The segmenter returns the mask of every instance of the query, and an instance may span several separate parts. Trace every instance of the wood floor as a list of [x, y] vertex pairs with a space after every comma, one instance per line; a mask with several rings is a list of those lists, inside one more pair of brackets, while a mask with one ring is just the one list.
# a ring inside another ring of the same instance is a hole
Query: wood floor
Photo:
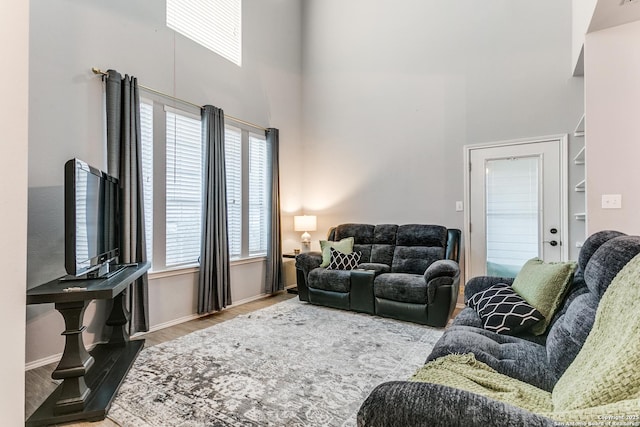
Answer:
[[[190, 333], [234, 318], [239, 315], [246, 314], [297, 296], [283, 292], [275, 295], [241, 305], [230, 307], [221, 312], [146, 334], [142, 338], [146, 339], [144, 346], [148, 347], [183, 336]], [[50, 377], [57, 364], [53, 363], [48, 365], [30, 370], [25, 373], [25, 418], [29, 417], [58, 385]], [[91, 423], [87, 422], [65, 424], [66, 426], [83, 427], [113, 427], [119, 425], [107, 418], [105, 420]], [[457, 315], [461, 308], [459, 303], [452, 316]]]

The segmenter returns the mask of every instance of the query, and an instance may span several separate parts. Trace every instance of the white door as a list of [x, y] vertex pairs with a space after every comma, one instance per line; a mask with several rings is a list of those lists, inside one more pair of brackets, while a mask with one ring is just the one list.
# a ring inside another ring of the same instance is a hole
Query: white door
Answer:
[[469, 167], [467, 186], [467, 258], [467, 278], [483, 275], [514, 277], [527, 260], [537, 257], [549, 262], [566, 260], [568, 255], [568, 221], [566, 205], [567, 196], [566, 189], [566, 136], [517, 141], [478, 146], [467, 146], [466, 151]]

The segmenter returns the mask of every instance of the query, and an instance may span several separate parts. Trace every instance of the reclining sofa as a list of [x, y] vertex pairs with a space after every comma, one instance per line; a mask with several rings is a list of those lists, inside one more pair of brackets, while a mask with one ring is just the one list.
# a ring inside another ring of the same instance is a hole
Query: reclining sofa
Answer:
[[417, 224], [397, 225], [342, 224], [328, 231], [328, 241], [338, 241], [350, 237], [354, 239], [353, 251], [362, 253], [360, 263], [356, 269], [348, 270], [329, 269], [321, 267], [322, 255], [319, 251], [299, 254], [296, 260], [299, 299], [314, 304], [378, 315], [438, 327], [445, 327], [455, 307], [459, 290], [459, 265], [460, 230], [446, 228], [442, 226]]
[[[576, 394], [592, 385], [596, 398], [605, 398], [619, 387], [621, 392], [640, 393], [639, 389], [629, 391], [630, 385], [618, 385], [618, 379], [604, 375], [605, 381], [595, 385], [588, 382], [600, 381], [593, 367], [587, 372], [580, 371], [584, 358], [597, 366], [612, 353], [621, 360], [625, 358], [619, 354], [625, 352], [636, 354], [638, 338], [625, 340], [624, 336], [616, 337], [620, 322], [609, 326], [608, 334], [595, 333], [586, 351], [598, 345], [597, 339], [612, 339], [618, 347], [615, 351], [605, 347], [599, 354], [579, 354], [592, 329], [606, 324], [607, 318], [593, 326], [600, 301], [615, 277], [640, 252], [640, 238], [613, 231], [602, 231], [589, 236], [579, 254], [578, 266], [569, 289], [558, 312], [554, 315], [546, 333], [540, 336], [523, 333], [515, 336], [498, 334], [484, 329], [480, 318], [474, 309], [467, 307], [460, 312], [427, 357], [427, 362], [436, 365], [446, 357], [471, 353], [476, 360], [520, 384], [529, 385], [549, 394], [555, 405], [559, 393], [571, 388]], [[435, 382], [395, 381], [381, 384], [372, 391], [359, 410], [357, 422], [359, 426], [490, 426], [498, 427], [535, 426], [580, 425], [588, 425], [586, 420], [579, 418], [584, 411], [562, 412], [538, 413], [480, 394]], [[629, 280], [623, 289], [623, 304], [615, 305], [613, 311], [626, 310], [624, 324], [633, 322], [636, 331], [640, 330], [640, 315], [633, 311], [639, 300], [627, 299], [640, 293], [640, 280], [640, 268], [635, 269], [636, 280]], [[494, 277], [475, 277], [465, 285], [465, 302], [474, 295], [498, 283], [513, 284], [513, 279]], [[610, 404], [585, 409], [595, 423], [615, 420], [632, 423], [638, 423], [638, 418], [619, 418]], [[634, 387], [638, 388], [640, 371], [635, 360], [611, 365], [631, 369]], [[627, 413], [632, 417], [640, 417], [640, 400], [623, 400], [622, 404], [630, 403], [635, 410]], [[568, 369], [578, 356], [583, 356], [580, 362]], [[578, 418], [561, 421], [555, 416]], [[582, 383], [576, 383], [575, 377], [579, 377]], [[572, 379], [562, 378], [565, 373]]]

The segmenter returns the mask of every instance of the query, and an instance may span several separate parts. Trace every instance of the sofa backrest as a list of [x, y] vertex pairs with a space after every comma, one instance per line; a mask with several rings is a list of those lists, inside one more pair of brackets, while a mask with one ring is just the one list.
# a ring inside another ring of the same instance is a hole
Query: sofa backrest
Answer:
[[423, 274], [430, 265], [437, 260], [444, 259], [447, 240], [447, 230], [444, 226], [430, 225], [411, 224], [399, 226], [396, 235], [396, 242], [391, 271], [397, 273]]
[[[328, 240], [339, 240], [349, 237], [354, 237], [354, 251], [362, 252], [361, 263], [379, 263], [389, 265], [392, 272], [423, 274], [431, 263], [440, 259], [444, 259], [449, 235], [446, 227], [435, 225], [412, 224], [404, 225], [382, 224], [378, 225], [362, 224], [342, 224], [329, 231]], [[456, 251], [451, 256], [456, 256], [458, 252]]]
[[578, 270], [574, 276], [574, 280], [562, 307], [555, 316], [549, 329], [546, 343], [547, 359], [557, 378], [561, 376], [575, 358], [585, 341], [593, 325], [597, 308], [602, 296], [613, 279], [624, 266], [635, 256], [640, 252], [640, 236], [627, 236], [622, 233], [613, 231], [602, 231], [590, 236], [584, 244], [579, 256], [578, 265]]

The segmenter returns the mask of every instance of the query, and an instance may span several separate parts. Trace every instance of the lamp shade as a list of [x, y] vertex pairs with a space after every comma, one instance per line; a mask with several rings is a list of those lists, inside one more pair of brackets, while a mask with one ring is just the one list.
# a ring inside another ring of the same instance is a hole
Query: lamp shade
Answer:
[[294, 216], [294, 231], [316, 231], [317, 227], [317, 219], [315, 215], [303, 215], [301, 216]]

